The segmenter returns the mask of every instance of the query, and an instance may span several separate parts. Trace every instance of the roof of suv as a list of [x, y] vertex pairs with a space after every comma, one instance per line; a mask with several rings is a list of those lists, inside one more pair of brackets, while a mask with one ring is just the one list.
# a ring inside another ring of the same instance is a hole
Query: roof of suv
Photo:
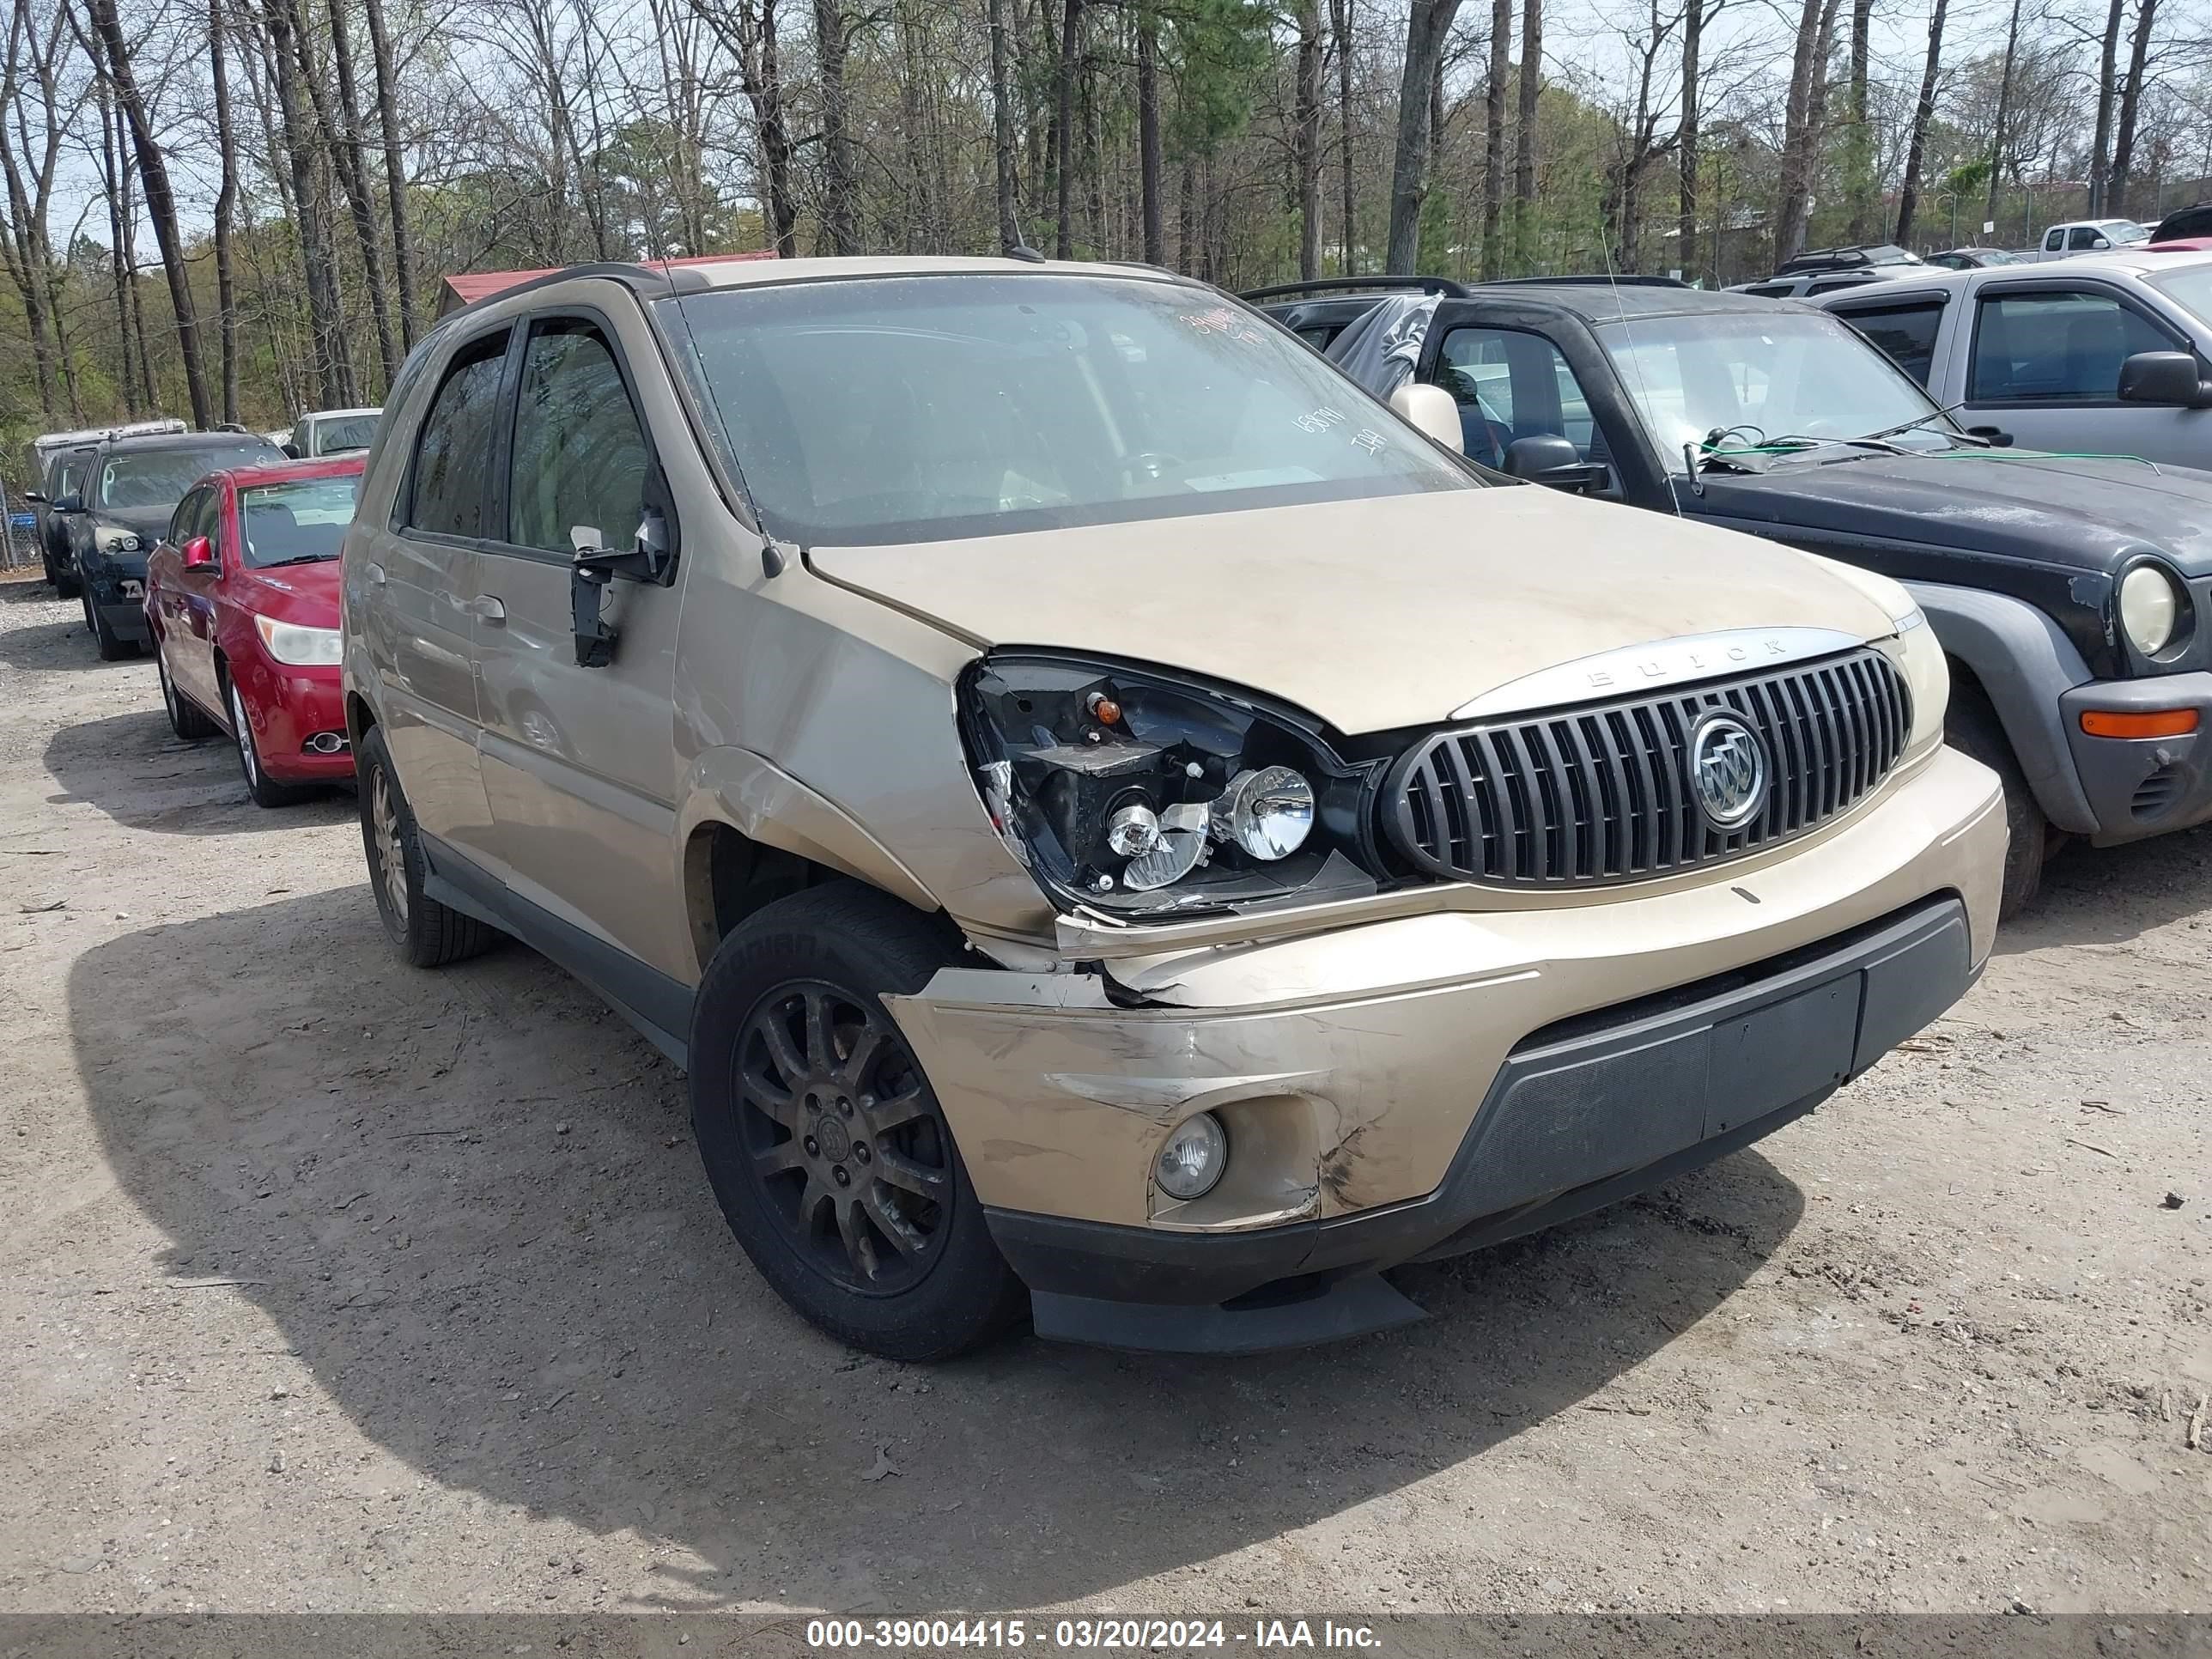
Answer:
[[260, 434], [248, 431], [237, 432], [200, 430], [180, 433], [147, 434], [114, 438], [100, 446], [111, 453], [136, 453], [204, 447], [212, 443], [267, 443]]
[[1794, 307], [1790, 301], [1728, 290], [1700, 290], [1681, 286], [1517, 283], [1480, 289], [1471, 295], [1504, 303], [1533, 301], [1563, 310], [1593, 322], [1684, 313], [1771, 312]]

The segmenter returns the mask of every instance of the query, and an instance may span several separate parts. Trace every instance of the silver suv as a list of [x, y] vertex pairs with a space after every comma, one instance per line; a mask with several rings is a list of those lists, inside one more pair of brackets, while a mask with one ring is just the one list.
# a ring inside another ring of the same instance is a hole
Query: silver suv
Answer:
[[510, 933], [568, 966], [688, 1070], [699, 1147], [731, 1226], [767, 1279], [815, 1322], [854, 1345], [912, 1359], [958, 1352], [1029, 1310], [1044, 1335], [1162, 1349], [1241, 1351], [1378, 1330], [1419, 1314], [1381, 1269], [1472, 1249], [1595, 1207], [1749, 1142], [1810, 1109], [1960, 995], [1990, 947], [2006, 828], [1993, 774], [1943, 745], [1944, 656], [1895, 584], [1746, 538], [1516, 485], [1456, 456], [1457, 419], [1433, 386], [1401, 392], [1401, 421], [1273, 325], [1212, 289], [1148, 270], [994, 261], [862, 260], [576, 270], [456, 313], [416, 349], [392, 392], [344, 550], [344, 676], [373, 892], [391, 939], [414, 963], [446, 963]]

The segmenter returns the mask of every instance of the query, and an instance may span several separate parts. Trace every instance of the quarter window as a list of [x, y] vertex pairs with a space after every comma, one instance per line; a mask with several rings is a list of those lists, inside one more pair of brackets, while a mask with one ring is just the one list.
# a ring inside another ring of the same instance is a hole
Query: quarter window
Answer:
[[1857, 307], [1838, 313], [1920, 385], [1928, 385], [1943, 308], [1940, 303], [1923, 302], [1878, 307]]
[[588, 527], [599, 547], [631, 547], [643, 516], [643, 490], [651, 459], [644, 433], [614, 356], [598, 329], [586, 322], [562, 320], [537, 325], [525, 351], [513, 451], [508, 541], [520, 546], [568, 554], [574, 547], [572, 531]]
[[2174, 343], [2148, 319], [2107, 293], [2077, 291], [1986, 295], [1979, 302], [1968, 398], [1974, 403], [2115, 400], [2121, 363], [2134, 353], [2174, 349]]
[[474, 539], [485, 534], [486, 488], [495, 443], [500, 386], [507, 337], [500, 332], [465, 348], [446, 374], [423, 421], [414, 452], [409, 525], [421, 532]]

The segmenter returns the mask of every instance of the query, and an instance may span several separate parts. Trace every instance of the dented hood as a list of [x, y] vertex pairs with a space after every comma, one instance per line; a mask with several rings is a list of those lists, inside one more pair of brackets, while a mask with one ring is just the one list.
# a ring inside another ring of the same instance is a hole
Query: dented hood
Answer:
[[1851, 582], [1799, 554], [1747, 536], [1532, 487], [1502, 486], [902, 545], [813, 548], [806, 557], [818, 575], [893, 605], [985, 647], [1022, 645], [1179, 668], [1287, 701], [1350, 734], [1435, 722], [1484, 693], [1547, 667], [1656, 640], [1738, 629], [1820, 627], [1871, 639], [1894, 630], [1887, 613]]

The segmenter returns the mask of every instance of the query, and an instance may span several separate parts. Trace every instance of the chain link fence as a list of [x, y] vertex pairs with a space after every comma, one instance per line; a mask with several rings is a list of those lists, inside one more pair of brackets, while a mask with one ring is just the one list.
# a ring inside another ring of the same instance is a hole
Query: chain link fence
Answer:
[[40, 560], [36, 517], [30, 506], [0, 482], [0, 572], [11, 572], [22, 568], [40, 565]]

